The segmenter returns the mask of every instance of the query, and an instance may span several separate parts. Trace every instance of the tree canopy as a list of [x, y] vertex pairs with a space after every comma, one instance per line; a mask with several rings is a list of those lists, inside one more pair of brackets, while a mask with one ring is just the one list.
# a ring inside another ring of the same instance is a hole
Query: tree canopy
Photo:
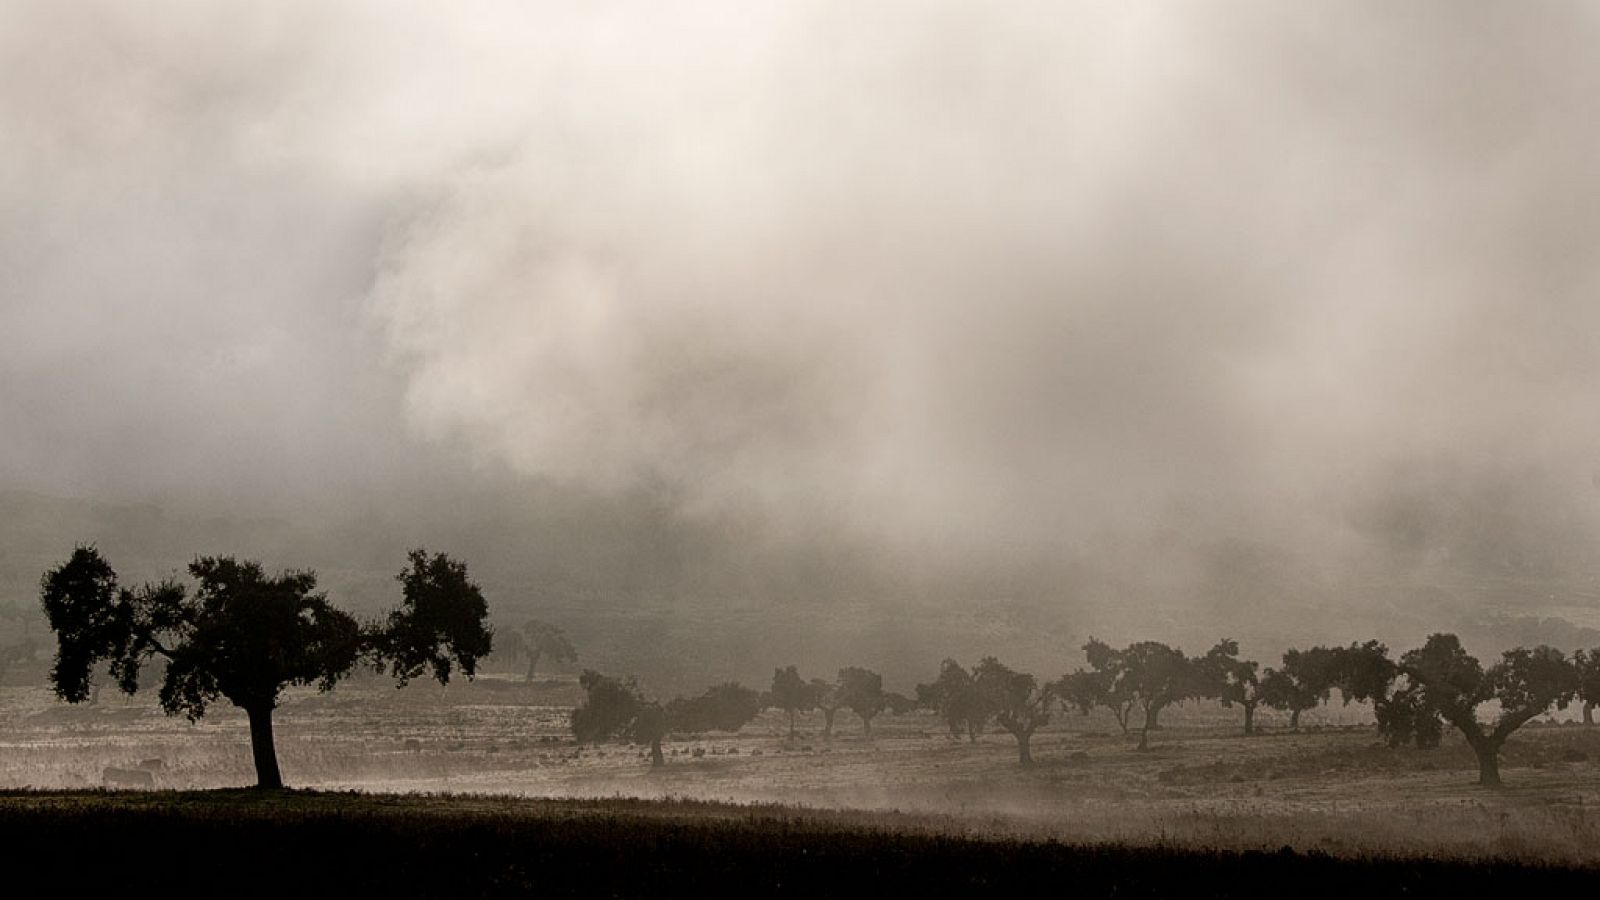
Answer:
[[990, 711], [975, 683], [974, 675], [954, 659], [945, 659], [941, 664], [938, 676], [933, 682], [916, 685], [917, 704], [937, 713], [947, 726], [952, 736], [965, 733], [973, 743], [990, 717]]
[[861, 667], [847, 667], [840, 670], [838, 678], [838, 700], [840, 705], [851, 710], [862, 720], [865, 735], [870, 737], [872, 720], [887, 707], [888, 701], [883, 689], [883, 680], [880, 674]]
[[[1505, 650], [1500, 661], [1486, 670], [1476, 658], [1466, 652], [1454, 634], [1433, 634], [1423, 646], [1404, 653], [1398, 667], [1418, 683], [1426, 708], [1462, 732], [1479, 759], [1481, 785], [1499, 786], [1498, 752], [1508, 737], [1529, 720], [1553, 707], [1565, 708], [1578, 690], [1578, 673], [1559, 650], [1546, 646]], [[1486, 726], [1478, 721], [1477, 707], [1492, 700], [1499, 706], [1498, 716]]]
[[1254, 734], [1254, 712], [1263, 701], [1261, 680], [1258, 674], [1259, 664], [1254, 661], [1238, 659], [1239, 649], [1236, 640], [1222, 639], [1203, 657], [1194, 663], [1201, 681], [1200, 692], [1202, 696], [1215, 697], [1225, 707], [1240, 706], [1245, 714], [1243, 730], [1246, 735]]
[[1159, 713], [1169, 705], [1201, 695], [1205, 686], [1203, 672], [1198, 662], [1185, 656], [1182, 651], [1154, 641], [1136, 642], [1119, 651], [1092, 637], [1083, 649], [1091, 669], [1080, 669], [1058, 681], [1056, 689], [1063, 699], [1087, 713], [1096, 706], [1108, 706], [1117, 717], [1120, 726], [1126, 731], [1131, 710], [1138, 706], [1145, 714], [1138, 748], [1147, 749], [1149, 732], [1158, 727]]
[[380, 622], [364, 626], [329, 602], [311, 571], [291, 570], [269, 576], [258, 563], [227, 557], [199, 557], [187, 568], [196, 585], [192, 591], [173, 579], [130, 589], [120, 585], [114, 570], [94, 547], [79, 546], [68, 561], [46, 572], [41, 581], [41, 602], [59, 642], [50, 681], [59, 698], [76, 703], [91, 697], [95, 666], [104, 661], [121, 691], [137, 693], [143, 667], [158, 656], [166, 661], [158, 697], [164, 711], [197, 720], [220, 698], [248, 713], [259, 787], [282, 787], [272, 734], [272, 713], [286, 687], [307, 684], [329, 691], [364, 659], [390, 670], [402, 684], [426, 671], [445, 684], [457, 669], [471, 679], [491, 642], [485, 600], [461, 563], [414, 549], [398, 578], [404, 586], [401, 604]]
[[692, 698], [677, 698], [668, 703], [665, 708], [668, 729], [677, 732], [704, 732], [711, 731], [736, 732], [759, 714], [762, 707], [759, 692], [734, 682], [727, 682], [709, 688], [700, 695]]
[[1325, 647], [1314, 647], [1304, 651], [1291, 648], [1283, 654], [1281, 668], [1266, 668], [1261, 677], [1261, 699], [1264, 704], [1274, 709], [1290, 713], [1290, 730], [1298, 730], [1301, 714], [1327, 701], [1334, 685], [1335, 651]]
[[1594, 725], [1593, 711], [1600, 706], [1600, 647], [1587, 650], [1581, 649], [1575, 652], [1572, 661], [1577, 679], [1577, 698], [1582, 702], [1581, 711], [1584, 724]]
[[796, 666], [791, 665], [785, 668], [775, 669], [771, 687], [765, 699], [766, 705], [787, 712], [789, 721], [789, 741], [797, 740], [797, 714], [815, 709], [821, 692], [817, 685], [804, 681]]
[[1020, 764], [1032, 766], [1031, 739], [1034, 732], [1050, 720], [1049, 707], [1054, 696], [1049, 686], [1041, 687], [1033, 675], [1012, 670], [991, 655], [983, 659], [973, 672], [973, 684], [985, 708], [991, 711], [996, 722], [1017, 740]]

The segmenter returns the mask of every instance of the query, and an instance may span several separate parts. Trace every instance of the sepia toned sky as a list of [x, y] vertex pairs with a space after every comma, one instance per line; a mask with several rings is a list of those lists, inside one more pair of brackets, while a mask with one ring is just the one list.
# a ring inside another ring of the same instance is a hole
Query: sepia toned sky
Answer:
[[1307, 557], [1534, 570], [1591, 586], [1600, 514], [1600, 11], [1586, 2], [1118, 2], [480, 3], [430, 6], [364, 2], [10, 2], [0, 6], [0, 488], [75, 497], [189, 502], [294, 517], [435, 491], [548, 483], [603, 499], [659, 490], [684, 521], [729, 516], [764, 521], [769, 539], [840, 534], [908, 554], [974, 560], [1052, 558], [1175, 532], [1185, 541], [1226, 537]]

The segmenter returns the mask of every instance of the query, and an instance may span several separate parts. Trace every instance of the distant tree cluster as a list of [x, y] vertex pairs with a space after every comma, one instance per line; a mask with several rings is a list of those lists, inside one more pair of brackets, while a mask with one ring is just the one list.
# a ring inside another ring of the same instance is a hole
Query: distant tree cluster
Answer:
[[571, 726], [574, 736], [580, 742], [595, 743], [613, 739], [622, 739], [648, 746], [653, 767], [664, 765], [662, 742], [671, 733], [697, 733], [711, 731], [736, 732], [758, 715], [763, 707], [760, 695], [755, 691], [731, 682], [718, 685], [693, 698], [676, 698], [664, 706], [646, 697], [633, 678], [620, 679], [587, 669], [578, 680], [585, 694], [583, 703], [572, 712]]
[[[1392, 746], [1411, 744], [1425, 748], [1439, 745], [1446, 725], [1459, 729], [1478, 758], [1481, 785], [1499, 785], [1498, 752], [1511, 734], [1536, 716], [1581, 699], [1588, 724], [1600, 695], [1595, 651], [1578, 653], [1570, 660], [1548, 646], [1507, 650], [1500, 661], [1487, 668], [1463, 649], [1456, 635], [1434, 634], [1423, 645], [1392, 660], [1387, 647], [1378, 641], [1285, 652], [1281, 668], [1258, 671], [1257, 663], [1238, 659], [1237, 643], [1224, 639], [1202, 657], [1186, 657], [1180, 650], [1145, 641], [1117, 651], [1092, 638], [1084, 649], [1089, 666], [1059, 680], [1055, 689], [1064, 702], [1086, 713], [1099, 706], [1109, 709], [1126, 732], [1131, 708], [1145, 713], [1139, 746], [1144, 749], [1162, 708], [1188, 699], [1209, 698], [1244, 709], [1244, 733], [1252, 733], [1255, 709], [1262, 705], [1290, 713], [1290, 728], [1298, 728], [1301, 713], [1327, 701], [1336, 687], [1345, 702], [1371, 703], [1381, 736]], [[1492, 722], [1479, 722], [1478, 709], [1491, 701], [1499, 710]]]

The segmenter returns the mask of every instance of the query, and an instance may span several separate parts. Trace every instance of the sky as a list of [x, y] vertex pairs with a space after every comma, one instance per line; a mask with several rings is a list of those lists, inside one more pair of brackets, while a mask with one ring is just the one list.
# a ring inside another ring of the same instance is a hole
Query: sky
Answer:
[[1586, 2], [966, 2], [498, 2], [405, 6], [376, 2], [10, 2], [0, 6], [0, 489], [308, 519], [391, 505], [425, 521], [438, 498], [562, 491], [561, 516], [648, 516], [661, 534], [715, 534], [720, 550], [678, 568], [818, 546], [895, 561], [886, 576], [961, 570], [974, 591], [994, 572], [1047, 571], [1008, 589], [1072, 602], [1037, 586], [1086, 561], [1142, 580], [1141, 596], [1179, 605], [1292, 559], [1288, 591], [1323, 589], [1329, 571], [1414, 586], [1485, 574], [1538, 576], [1557, 605], [1594, 604], [1600, 521], [1600, 128], [1600, 12]]

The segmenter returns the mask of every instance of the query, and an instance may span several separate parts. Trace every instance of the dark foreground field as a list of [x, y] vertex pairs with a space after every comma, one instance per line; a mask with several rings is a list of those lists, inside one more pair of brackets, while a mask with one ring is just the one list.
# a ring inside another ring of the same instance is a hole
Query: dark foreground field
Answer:
[[0, 847], [5, 847], [9, 884], [76, 895], [91, 893], [281, 897], [330, 896], [827, 896], [850, 895], [910, 896], [1059, 895], [1086, 896], [1530, 896], [1536, 891], [1600, 888], [1600, 871], [1535, 864], [1393, 857], [1354, 859], [1302, 853], [1214, 851], [1194, 847], [1095, 845], [984, 837], [938, 817], [668, 801], [610, 800], [575, 801], [304, 792], [207, 791], [203, 792], [0, 792]]

